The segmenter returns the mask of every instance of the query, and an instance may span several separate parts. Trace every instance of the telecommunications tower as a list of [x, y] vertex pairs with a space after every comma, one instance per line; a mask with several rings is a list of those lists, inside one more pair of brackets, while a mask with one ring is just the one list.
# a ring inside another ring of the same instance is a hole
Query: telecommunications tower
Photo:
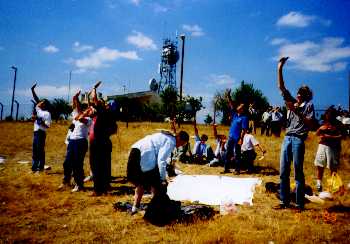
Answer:
[[177, 49], [177, 41], [171, 41], [171, 40], [167, 38], [168, 39], [164, 39], [163, 44], [161, 55], [161, 61], [159, 69], [160, 75], [160, 79], [158, 89], [158, 93], [168, 86], [172, 86], [172, 87], [176, 88], [176, 64], [179, 59], [179, 53]]

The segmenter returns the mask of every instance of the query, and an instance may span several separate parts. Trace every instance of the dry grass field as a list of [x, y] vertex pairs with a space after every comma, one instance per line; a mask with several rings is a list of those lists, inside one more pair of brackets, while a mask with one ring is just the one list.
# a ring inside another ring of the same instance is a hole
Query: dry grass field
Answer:
[[[267, 170], [253, 175], [259, 177], [264, 181], [257, 189], [253, 200], [254, 206], [239, 206], [237, 214], [221, 216], [217, 214], [211, 221], [198, 221], [192, 224], [175, 224], [163, 227], [157, 227], [144, 222], [141, 213], [131, 216], [125, 212], [116, 212], [111, 205], [117, 201], [132, 201], [133, 193], [118, 194], [124, 189], [133, 189], [124, 179], [126, 172], [126, 163], [131, 144], [147, 134], [155, 132], [157, 128], [168, 128], [168, 124], [152, 123], [130, 123], [127, 129], [124, 123], [119, 123], [119, 133], [112, 137], [113, 144], [112, 161], [112, 175], [117, 177], [112, 184], [113, 189], [110, 195], [98, 197], [90, 197], [92, 183], [86, 184], [88, 191], [75, 193], [68, 191], [56, 191], [63, 177], [62, 163], [64, 159], [66, 146], [64, 142], [68, 124], [63, 123], [53, 124], [48, 132], [46, 147], [46, 162], [53, 168], [39, 175], [30, 173], [30, 164], [21, 164], [17, 162], [23, 160], [31, 161], [32, 132], [33, 124], [28, 122], [9, 123], [0, 122], [0, 155], [5, 157], [5, 163], [0, 165], [0, 243], [7, 243], [153, 243], [349, 243], [350, 229], [350, 204], [349, 189], [343, 196], [322, 205], [311, 203], [306, 205], [306, 211], [299, 213], [289, 210], [273, 210], [272, 207], [278, 203], [276, 196], [265, 192], [264, 183], [270, 181], [279, 183], [279, 176], [270, 174]], [[265, 159], [256, 163], [263, 168], [271, 168], [279, 169], [279, 152], [282, 138], [264, 137], [256, 136], [267, 152]], [[306, 182], [315, 189], [313, 161], [317, 146], [317, 139], [312, 132], [306, 142], [306, 150], [304, 168]], [[343, 141], [341, 166], [339, 172], [346, 186], [350, 181], [350, 140]], [[186, 174], [219, 174], [221, 167], [210, 167], [198, 165], [178, 164], [179, 168]], [[346, 205], [343, 211], [327, 212], [328, 207]], [[211, 127], [200, 125], [199, 132], [212, 135]], [[193, 128], [189, 125], [185, 125], [181, 128], [193, 135]], [[227, 134], [228, 127], [219, 126], [218, 132]], [[87, 154], [85, 161], [85, 174], [89, 171]], [[214, 138], [210, 137], [209, 142], [214, 146]], [[246, 177], [249, 175], [243, 174], [238, 177]], [[329, 175], [327, 170], [325, 176]]]

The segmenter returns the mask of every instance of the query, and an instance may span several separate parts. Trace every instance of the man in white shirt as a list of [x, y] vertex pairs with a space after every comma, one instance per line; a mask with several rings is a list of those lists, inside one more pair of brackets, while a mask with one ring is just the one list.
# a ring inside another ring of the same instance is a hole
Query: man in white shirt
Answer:
[[32, 94], [36, 104], [32, 117], [34, 120], [34, 128], [33, 143], [32, 166], [32, 171], [35, 172], [43, 171], [45, 163], [45, 150], [46, 130], [50, 127], [51, 123], [51, 115], [48, 111], [49, 102], [45, 99], [40, 101], [38, 97], [35, 92], [35, 88], [37, 84], [35, 83], [31, 88]]
[[135, 213], [140, 205], [141, 199], [144, 192], [144, 188], [150, 186], [153, 196], [161, 188], [167, 186], [166, 175], [166, 168], [167, 160], [171, 155], [172, 151], [176, 148], [185, 145], [189, 140], [189, 136], [185, 131], [181, 131], [175, 135], [175, 136], [169, 133], [162, 132], [149, 135], [138, 141], [132, 145], [127, 167], [127, 179], [136, 186], [132, 211], [132, 213]]

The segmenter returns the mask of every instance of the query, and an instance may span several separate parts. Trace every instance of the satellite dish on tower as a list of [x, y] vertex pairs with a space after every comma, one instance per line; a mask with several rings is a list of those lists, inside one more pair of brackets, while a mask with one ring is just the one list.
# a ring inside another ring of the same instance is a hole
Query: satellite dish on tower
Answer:
[[149, 84], [150, 90], [154, 92], [155, 92], [157, 91], [159, 86], [155, 78], [151, 78], [153, 79], [150, 79]]

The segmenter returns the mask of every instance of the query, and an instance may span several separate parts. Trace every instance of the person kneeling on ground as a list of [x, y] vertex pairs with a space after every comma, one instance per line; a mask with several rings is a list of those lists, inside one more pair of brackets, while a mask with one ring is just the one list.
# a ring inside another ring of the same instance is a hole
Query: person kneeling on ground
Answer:
[[211, 161], [214, 157], [214, 154], [210, 145], [208, 144], [207, 143], [208, 137], [206, 134], [202, 134], [202, 135], [203, 136], [199, 137], [198, 129], [196, 125], [196, 121], [194, 121], [195, 142], [195, 144], [193, 150], [193, 162], [197, 164], [204, 164]]
[[189, 135], [184, 131], [181, 131], [174, 136], [169, 133], [162, 133], [162, 132], [149, 135], [141, 139], [132, 145], [127, 166], [127, 179], [136, 186], [132, 210], [132, 214], [136, 213], [139, 207], [145, 188], [150, 187], [153, 195], [155, 195], [159, 190], [167, 186], [166, 175], [166, 171], [167, 159], [170, 157], [173, 150], [188, 143], [189, 139]]
[[257, 140], [251, 133], [251, 128], [248, 128], [243, 138], [243, 142], [241, 147], [242, 155], [242, 163], [246, 168], [247, 166], [248, 173], [252, 173], [254, 170], [254, 161], [257, 155], [254, 148], [257, 147], [261, 151], [262, 155], [264, 155], [266, 151], [262, 148]]
[[224, 165], [224, 161], [226, 156], [227, 148], [227, 138], [225, 135], [221, 134], [217, 134], [217, 125], [215, 124], [213, 124], [213, 131], [214, 137], [216, 140], [217, 146], [214, 155], [214, 159], [212, 159], [208, 165], [210, 167], [221, 165]]

